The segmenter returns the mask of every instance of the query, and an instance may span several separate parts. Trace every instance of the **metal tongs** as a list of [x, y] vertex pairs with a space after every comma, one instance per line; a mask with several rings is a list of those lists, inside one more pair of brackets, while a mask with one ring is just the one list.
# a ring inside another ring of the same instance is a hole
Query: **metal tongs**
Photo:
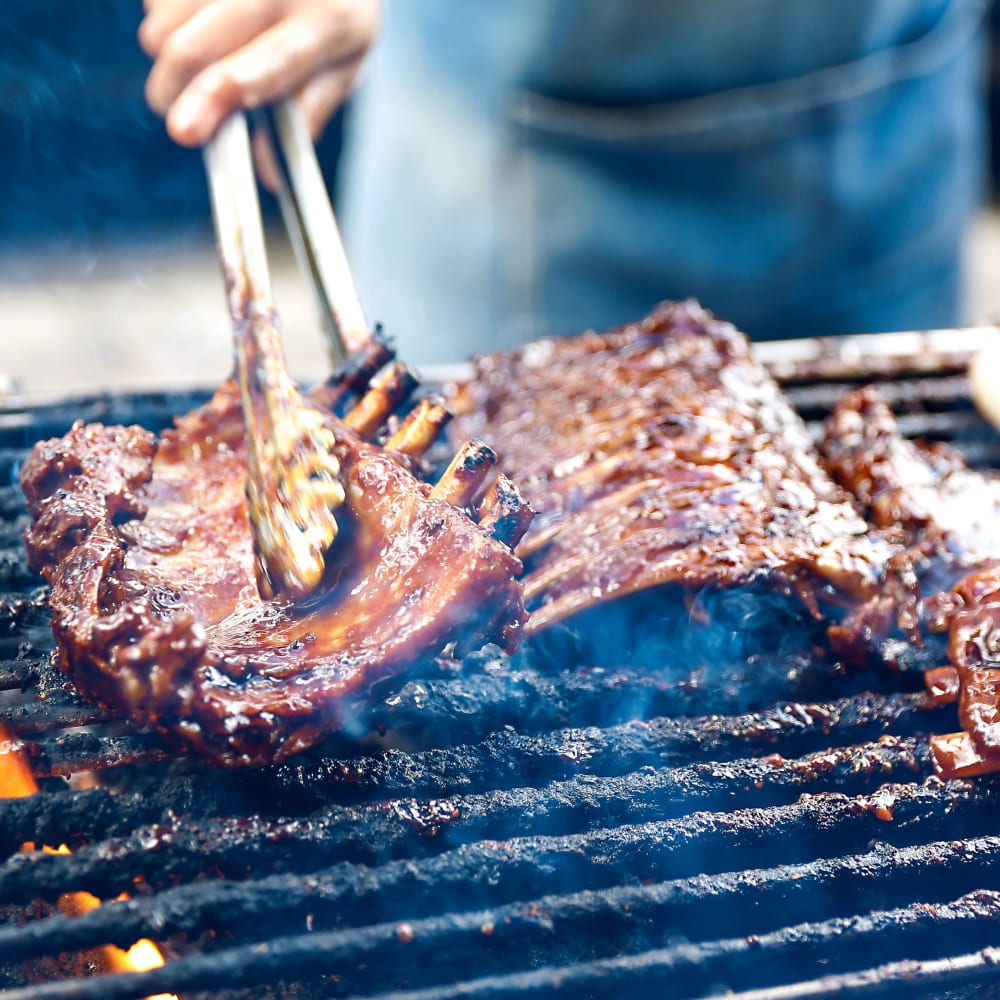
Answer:
[[[334, 511], [345, 499], [334, 435], [323, 413], [302, 396], [288, 375], [275, 318], [260, 209], [246, 116], [240, 111], [226, 120], [204, 150], [218, 247], [233, 326], [236, 369], [246, 427], [248, 476], [247, 487], [248, 510], [255, 543], [257, 584], [262, 595], [269, 598], [280, 592], [302, 597], [315, 588], [324, 573], [324, 555], [338, 533]], [[367, 326], [354, 288], [334, 216], [308, 130], [294, 105], [288, 100], [269, 110], [264, 118], [283, 191], [280, 197], [290, 234], [316, 294], [335, 358], [341, 361], [367, 340]]]

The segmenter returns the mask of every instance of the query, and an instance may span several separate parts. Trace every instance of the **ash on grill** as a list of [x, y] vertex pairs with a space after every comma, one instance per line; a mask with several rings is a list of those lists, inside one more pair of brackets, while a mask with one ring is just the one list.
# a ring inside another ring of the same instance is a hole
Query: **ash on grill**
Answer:
[[[933, 707], [916, 672], [856, 674], [792, 663], [780, 689], [746, 686], [737, 663], [719, 685], [665, 655], [659, 670], [612, 668], [549, 656], [516, 663], [487, 651], [458, 664], [434, 663], [368, 712], [358, 731], [372, 733], [365, 748], [342, 737], [299, 759], [254, 772], [222, 772], [164, 755], [157, 741], [81, 701], [52, 666], [44, 592], [23, 565], [20, 536], [25, 521], [15, 468], [35, 439], [63, 432], [75, 417], [158, 427], [196, 401], [190, 397], [149, 395], [78, 400], [0, 412], [0, 456], [7, 485], [0, 489], [0, 717], [20, 738], [44, 789], [37, 796], [0, 802], [0, 985], [14, 998], [141, 997], [168, 990], [187, 997], [298, 997], [621, 996], [632, 992], [694, 998], [741, 990], [768, 996], [881, 995], [983, 996], [997, 976], [1000, 857], [996, 780], [943, 783], [932, 776], [925, 737], [957, 728], [953, 706]], [[952, 440], [977, 464], [1000, 465], [1000, 443], [971, 410], [958, 359], [929, 373], [924, 359], [918, 372], [887, 365], [885, 390], [909, 434]], [[160, 970], [100, 978], [58, 978], [63, 957], [105, 943], [127, 946], [143, 936], [158, 941], [168, 960]], [[788, 395], [808, 420], [820, 419], [848, 384], [871, 380], [865, 371], [800, 367], [786, 374]], [[51, 906], [60, 894], [80, 888], [109, 901], [80, 918], [62, 917]], [[72, 854], [19, 854], [28, 841], [69, 844]], [[79, 789], [67, 777], [98, 770], [102, 787]]]

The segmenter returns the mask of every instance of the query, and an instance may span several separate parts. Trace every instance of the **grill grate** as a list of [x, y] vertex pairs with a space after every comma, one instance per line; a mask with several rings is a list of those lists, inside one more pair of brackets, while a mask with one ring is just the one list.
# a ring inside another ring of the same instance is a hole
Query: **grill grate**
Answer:
[[[43, 792], [0, 804], [0, 985], [14, 998], [139, 997], [165, 991], [216, 997], [618, 997], [635, 990], [695, 998], [742, 990], [745, 997], [984, 995], [997, 973], [1000, 837], [994, 836], [1000, 781], [942, 783], [931, 775], [924, 736], [956, 728], [954, 707], [932, 707], [917, 675], [807, 670], [788, 675], [782, 699], [697, 682], [666, 661], [658, 672], [577, 664], [565, 654], [518, 661], [481, 653], [459, 665], [431, 664], [358, 720], [358, 739], [338, 738], [306, 756], [260, 771], [222, 772], [163, 754], [155, 740], [79, 699], [52, 664], [43, 590], [25, 569], [18, 536], [25, 523], [15, 470], [33, 440], [65, 431], [73, 417], [160, 426], [204, 397], [146, 393], [10, 407], [0, 414], [0, 509], [0, 717], [23, 741]], [[955, 363], [931, 372], [884, 365], [888, 391], [908, 432], [955, 442], [978, 464], [1000, 465], [1000, 440], [976, 416]], [[169, 962], [151, 973], [42, 981], [49, 958], [108, 942], [126, 946], [142, 936], [159, 941]], [[792, 401], [809, 420], [819, 419], [854, 376], [842, 367], [813, 378], [801, 365], [785, 372]], [[47, 907], [62, 893], [78, 888], [112, 901], [80, 917], [66, 918]], [[71, 855], [18, 853], [25, 840], [71, 846]], [[79, 788], [74, 775], [99, 770], [102, 787]]]

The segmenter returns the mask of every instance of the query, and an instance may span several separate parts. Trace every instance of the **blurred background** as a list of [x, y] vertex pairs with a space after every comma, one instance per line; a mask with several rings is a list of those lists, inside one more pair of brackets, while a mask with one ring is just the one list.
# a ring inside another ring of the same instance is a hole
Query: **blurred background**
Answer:
[[[10, 0], [0, 12], [0, 160], [0, 290], [5, 327], [0, 372], [22, 389], [42, 393], [109, 387], [216, 384], [230, 369], [229, 329], [212, 238], [201, 154], [175, 146], [144, 102], [143, 86], [149, 63], [134, 40], [142, 9], [139, 0], [47, 0]], [[289, 362], [294, 374], [307, 381], [321, 378], [328, 366], [307, 290], [299, 278], [271, 202], [265, 199], [277, 304], [282, 316]], [[1000, 319], [1000, 217], [985, 204], [968, 240], [967, 320], [975, 325]], [[335, 186], [343, 122], [338, 118], [321, 141], [319, 151], [329, 186]], [[983, 87], [993, 123], [1000, 119], [996, 59]], [[1000, 129], [992, 129], [992, 164], [1000, 162]], [[994, 9], [990, 31], [996, 35], [1000, 20]]]
[[[162, 121], [149, 110], [142, 91], [150, 63], [135, 41], [142, 10], [139, 0], [50, 1], [13, 0], [0, 10], [0, 143], [0, 294], [4, 326], [0, 373], [32, 393], [104, 387], [217, 384], [231, 368], [231, 340], [215, 249], [201, 152], [183, 149], [168, 139]], [[277, 299], [285, 323], [290, 367], [303, 379], [322, 377], [328, 366], [311, 305], [278, 222], [274, 200], [263, 195]], [[334, 180], [340, 145], [339, 118], [318, 145], [323, 168], [330, 184]]]

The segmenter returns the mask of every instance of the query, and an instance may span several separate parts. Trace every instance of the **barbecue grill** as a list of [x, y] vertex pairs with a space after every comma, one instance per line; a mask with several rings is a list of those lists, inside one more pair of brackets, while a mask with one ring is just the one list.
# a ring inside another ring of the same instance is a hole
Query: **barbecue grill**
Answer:
[[[75, 418], [159, 428], [206, 397], [193, 392], [103, 396], [31, 403], [9, 400], [0, 414], [0, 627], [0, 719], [19, 737], [43, 788], [37, 796], [0, 801], [0, 984], [10, 998], [127, 998], [170, 991], [183, 996], [408, 998], [666, 995], [677, 997], [984, 996], [1000, 978], [1000, 784], [995, 780], [941, 782], [931, 773], [925, 736], [958, 729], [954, 706], [934, 706], [917, 671], [790, 675], [784, 694], [707, 687], [678, 676], [667, 656], [661, 670], [537, 657], [513, 661], [488, 649], [460, 663], [434, 662], [375, 700], [353, 733], [330, 740], [319, 749], [269, 769], [222, 771], [165, 753], [154, 738], [81, 700], [52, 665], [44, 587], [26, 570], [19, 537], [26, 520], [15, 471], [35, 439], [63, 433]], [[773, 369], [804, 418], [815, 423], [849, 386], [880, 380], [906, 434], [953, 442], [977, 465], [1000, 467], [1000, 440], [971, 407], [964, 372], [970, 344], [909, 336], [767, 348]], [[67, 955], [110, 942], [125, 947], [142, 937], [155, 939], [167, 958], [159, 970], [97, 977], [68, 975]], [[84, 889], [108, 901], [81, 917], [62, 916], [52, 906], [61, 893]], [[70, 854], [22, 853], [25, 841], [71, 847]]]

